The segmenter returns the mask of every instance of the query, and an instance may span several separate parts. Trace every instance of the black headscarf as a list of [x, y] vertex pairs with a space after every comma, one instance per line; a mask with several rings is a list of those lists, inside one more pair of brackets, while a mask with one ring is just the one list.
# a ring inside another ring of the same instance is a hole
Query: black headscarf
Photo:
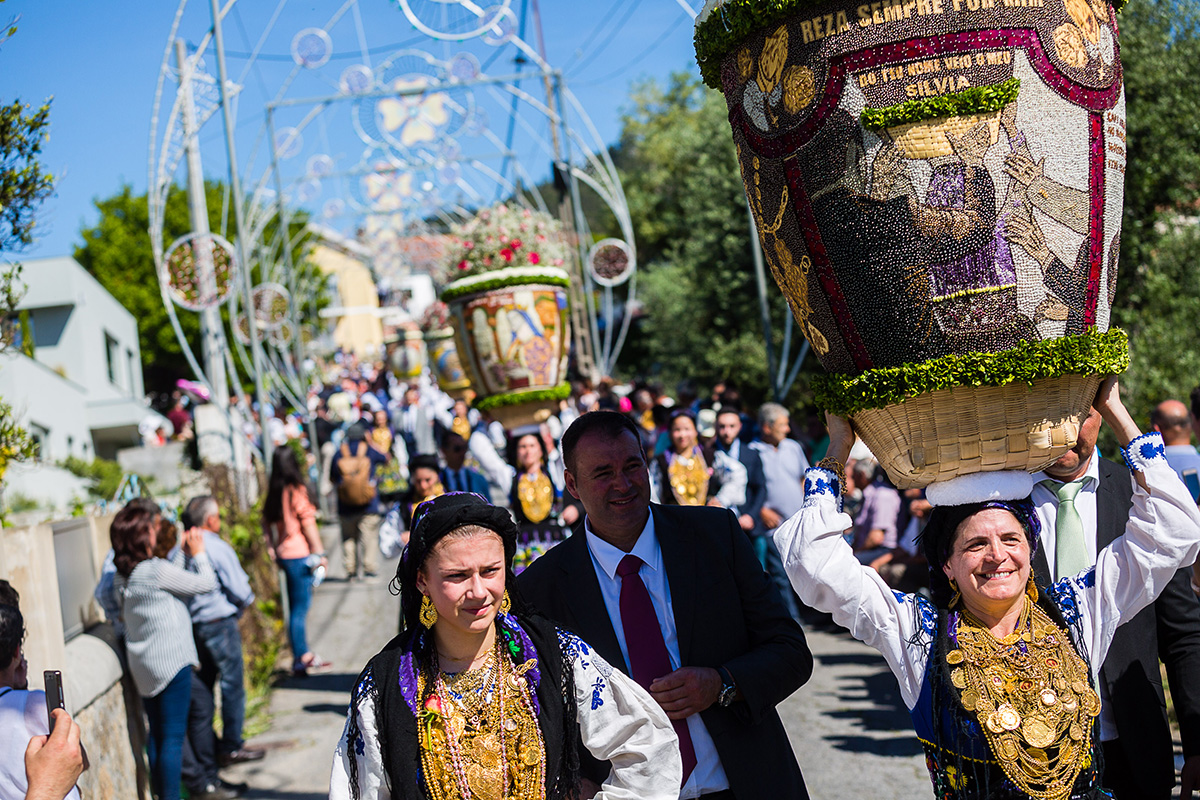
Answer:
[[948, 608], [953, 591], [943, 569], [950, 555], [955, 535], [962, 523], [980, 511], [992, 508], [1003, 509], [1013, 514], [1022, 526], [1029, 542], [1031, 556], [1037, 550], [1040, 537], [1040, 524], [1030, 498], [1011, 501], [989, 501], [959, 505], [934, 507], [926, 526], [921, 535], [921, 546], [929, 567], [931, 592], [935, 605], [943, 609]]

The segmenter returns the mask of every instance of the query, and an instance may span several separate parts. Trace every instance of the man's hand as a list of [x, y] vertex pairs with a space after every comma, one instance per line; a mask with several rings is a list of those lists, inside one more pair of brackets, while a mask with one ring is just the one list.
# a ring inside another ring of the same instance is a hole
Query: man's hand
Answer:
[[673, 720], [681, 720], [707, 709], [717, 701], [722, 687], [722, 680], [719, 672], [715, 669], [702, 667], [683, 667], [653, 681], [648, 689], [654, 700], [666, 711], [669, 718]]
[[75, 784], [84, 768], [84, 758], [80, 740], [80, 728], [63, 709], [54, 709], [54, 732], [48, 736], [35, 736], [29, 741], [25, 754], [25, 765], [28, 787], [25, 800], [62, 800]]
[[747, 532], [753, 531], [755, 527], [755, 522], [749, 514], [741, 514], [738, 519], [739, 524], [742, 529]]
[[1191, 800], [1194, 791], [1200, 790], [1200, 754], [1186, 759], [1180, 773], [1181, 785], [1180, 796], [1180, 800]]
[[783, 519], [780, 514], [767, 506], [763, 506], [760, 512], [761, 518], [766, 529], [773, 530], [783, 523]]

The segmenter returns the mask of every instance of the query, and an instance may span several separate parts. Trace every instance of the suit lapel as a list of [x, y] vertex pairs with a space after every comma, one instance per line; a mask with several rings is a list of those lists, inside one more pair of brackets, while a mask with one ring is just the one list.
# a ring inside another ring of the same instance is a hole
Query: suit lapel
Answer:
[[628, 668], [618, 642], [601, 593], [593, 562], [588, 548], [582, 522], [576, 528], [573, 535], [557, 546], [565, 551], [566, 556], [558, 566], [564, 574], [561, 588], [577, 626], [576, 631], [611, 664], [628, 673]]
[[670, 590], [679, 652], [682, 664], [690, 664], [696, 599], [695, 588], [698, 581], [696, 572], [694, 546], [686, 540], [690, 537], [672, 523], [670, 512], [664, 507], [651, 504], [655, 525], [655, 534], [660, 546], [663, 567], [666, 572]]
[[1101, 460], [1099, 464], [1099, 482], [1096, 501], [1097, 507], [1097, 551], [1110, 544], [1114, 539], [1123, 534], [1128, 517], [1128, 508], [1123, 508], [1116, 483], [1120, 478], [1119, 470], [1110, 470], [1106, 461]]

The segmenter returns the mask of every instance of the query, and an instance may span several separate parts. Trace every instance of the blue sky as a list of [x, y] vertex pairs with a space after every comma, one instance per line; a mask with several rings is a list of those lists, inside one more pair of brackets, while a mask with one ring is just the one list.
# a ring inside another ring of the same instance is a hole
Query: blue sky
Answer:
[[[0, 21], [19, 13], [19, 32], [0, 48], [0, 100], [36, 103], [52, 95], [51, 132], [42, 160], [57, 177], [56, 195], [45, 203], [39, 215], [38, 241], [23, 257], [69, 254], [80, 239], [80, 227], [96, 222], [93, 200], [111, 195], [127, 182], [139, 193], [147, 187], [150, 127], [156, 83], [176, 9], [169, 0], [123, 0], [119, 3], [8, 0], [0, 5]], [[605, 142], [615, 140], [631, 82], [650, 77], [664, 80], [672, 70], [696, 70], [692, 55], [691, 20], [680, 5], [698, 8], [701, 0], [540, 0], [547, 60], [561, 69]], [[286, 59], [291, 38], [304, 27], [321, 26], [342, 4], [341, 0], [295, 0], [285, 3], [252, 68], [245, 71], [245, 94], [238, 118], [238, 159], [244, 165], [252, 153], [264, 115], [262, 98], [273, 94], [293, 65]], [[231, 78], [238, 79], [249, 62], [246, 57], [278, 8], [277, 0], [240, 0], [236, 18], [228, 17], [224, 26]], [[390, 45], [417, 42], [417, 34], [394, 0], [358, 0], [360, 28], [371, 52], [385, 52]], [[224, 179], [225, 157], [217, 119], [201, 132], [206, 174]], [[208, 27], [208, 2], [191, 0], [181, 17], [180, 36], [195, 46]], [[348, 21], [331, 30], [334, 60], [359, 47]], [[447, 58], [460, 46], [429, 43], [434, 54]], [[437, 0], [410, 0], [415, 8], [437, 8]], [[526, 167], [541, 177], [546, 166], [539, 162]], [[488, 54], [475, 45], [481, 62]], [[503, 71], [501, 62], [489, 70]], [[523, 0], [512, 0], [518, 10]]]

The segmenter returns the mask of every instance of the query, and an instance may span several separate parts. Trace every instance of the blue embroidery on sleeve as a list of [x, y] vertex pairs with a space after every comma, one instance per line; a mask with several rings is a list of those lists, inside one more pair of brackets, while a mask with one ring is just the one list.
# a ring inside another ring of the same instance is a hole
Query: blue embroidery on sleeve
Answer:
[[604, 679], [598, 676], [593, 686], [591, 706], [591, 710], [595, 710], [603, 705], [603, 701], [602, 694], [606, 686]]

